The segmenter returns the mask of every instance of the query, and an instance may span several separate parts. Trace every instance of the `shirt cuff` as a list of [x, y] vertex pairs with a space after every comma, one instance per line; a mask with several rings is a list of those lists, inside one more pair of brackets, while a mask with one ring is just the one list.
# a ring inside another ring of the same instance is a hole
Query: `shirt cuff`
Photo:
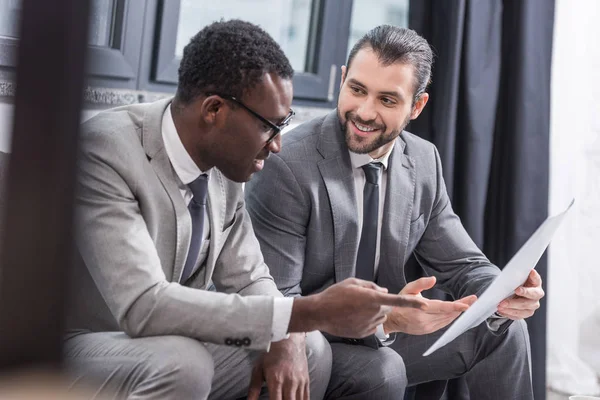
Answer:
[[271, 342], [277, 342], [289, 338], [288, 330], [291, 316], [294, 298], [292, 297], [274, 297], [274, 303], [272, 327], [272, 336]]
[[494, 332], [498, 331], [503, 324], [507, 321], [508, 321], [508, 318], [502, 316], [496, 312], [494, 314], [486, 319], [486, 323], [488, 328], [490, 331]]
[[384, 332], [383, 325], [381, 324], [377, 326], [377, 329], [374, 335], [378, 342], [380, 347], [387, 347], [394, 343], [396, 338], [396, 334], [395, 333], [391, 335], [389, 334], [386, 335]]

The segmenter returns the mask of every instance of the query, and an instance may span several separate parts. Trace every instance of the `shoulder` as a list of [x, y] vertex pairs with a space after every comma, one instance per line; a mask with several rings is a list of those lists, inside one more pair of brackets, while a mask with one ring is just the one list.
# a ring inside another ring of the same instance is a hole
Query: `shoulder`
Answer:
[[282, 148], [278, 156], [284, 159], [301, 157], [305, 157], [308, 153], [312, 153], [316, 149], [317, 143], [321, 135], [326, 115], [310, 120], [299, 125], [283, 135], [282, 140]]
[[405, 152], [408, 156], [415, 157], [420, 157], [428, 155], [430, 156], [437, 151], [435, 145], [429, 141], [419, 137], [407, 131], [403, 131], [401, 135], [402, 140], [406, 143]]
[[438, 151], [435, 145], [431, 142], [415, 135], [407, 131], [403, 131], [401, 137], [405, 144], [404, 152], [413, 162], [418, 170], [435, 172], [439, 169], [441, 163]]
[[138, 105], [126, 106], [108, 110], [99, 113], [83, 123], [81, 127], [80, 144], [80, 153], [86, 156], [95, 156], [106, 161], [120, 159], [125, 162], [138, 154], [142, 156], [145, 154], [142, 145], [141, 134], [144, 117], [148, 107], [147, 103]]
[[82, 125], [82, 129], [81, 136], [83, 140], [87, 140], [100, 137], [109, 138], [116, 140], [125, 135], [137, 132], [141, 129], [146, 109], [149, 105], [145, 104], [138, 104], [140, 105], [126, 106], [106, 110], [99, 113], [87, 120]]

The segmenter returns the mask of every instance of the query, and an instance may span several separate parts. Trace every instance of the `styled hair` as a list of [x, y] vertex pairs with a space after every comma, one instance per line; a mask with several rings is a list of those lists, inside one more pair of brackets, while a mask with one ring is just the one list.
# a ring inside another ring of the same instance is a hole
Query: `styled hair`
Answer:
[[188, 104], [200, 95], [211, 92], [231, 95], [241, 98], [244, 93], [252, 88], [260, 82], [265, 73], [272, 73], [284, 79], [292, 79], [294, 71], [281, 48], [270, 35], [258, 26], [241, 20], [221, 20], [207, 26], [194, 36], [184, 49], [178, 72], [179, 79], [176, 97], [178, 101]]
[[433, 52], [427, 41], [413, 30], [389, 25], [380, 25], [367, 32], [352, 48], [348, 56], [347, 67], [349, 69], [354, 58], [360, 50], [367, 47], [371, 48], [383, 65], [388, 66], [396, 63], [409, 64], [413, 66], [415, 79], [414, 86], [414, 100], [425, 91], [430, 81], [431, 72], [433, 61]]

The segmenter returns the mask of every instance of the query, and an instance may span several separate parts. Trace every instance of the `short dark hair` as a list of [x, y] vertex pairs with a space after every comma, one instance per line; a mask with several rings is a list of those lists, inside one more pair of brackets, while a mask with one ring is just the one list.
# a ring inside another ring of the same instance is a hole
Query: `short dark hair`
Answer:
[[415, 76], [414, 99], [425, 91], [430, 81], [431, 72], [433, 61], [433, 52], [427, 41], [413, 30], [389, 25], [380, 25], [367, 32], [352, 48], [348, 56], [347, 67], [349, 69], [352, 61], [360, 49], [370, 47], [377, 56], [382, 64], [387, 66], [395, 63], [412, 64]]
[[265, 73], [273, 73], [284, 79], [292, 79], [294, 71], [281, 48], [270, 35], [258, 26], [241, 20], [233, 20], [225, 21], [221, 20], [205, 27], [191, 39], [190, 43], [185, 46], [182, 59], [179, 68], [179, 77], [177, 93], [177, 99], [186, 105], [200, 95], [210, 92], [227, 94], [241, 98], [245, 91], [250, 89], [260, 82]]

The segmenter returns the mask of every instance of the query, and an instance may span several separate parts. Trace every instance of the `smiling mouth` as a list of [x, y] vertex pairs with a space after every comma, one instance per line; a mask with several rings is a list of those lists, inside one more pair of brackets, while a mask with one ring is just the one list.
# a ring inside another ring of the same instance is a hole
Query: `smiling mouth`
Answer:
[[380, 129], [379, 127], [373, 126], [365, 125], [351, 119], [351, 123], [355, 129], [353, 130], [360, 136], [369, 136], [375, 132], [379, 131]]

